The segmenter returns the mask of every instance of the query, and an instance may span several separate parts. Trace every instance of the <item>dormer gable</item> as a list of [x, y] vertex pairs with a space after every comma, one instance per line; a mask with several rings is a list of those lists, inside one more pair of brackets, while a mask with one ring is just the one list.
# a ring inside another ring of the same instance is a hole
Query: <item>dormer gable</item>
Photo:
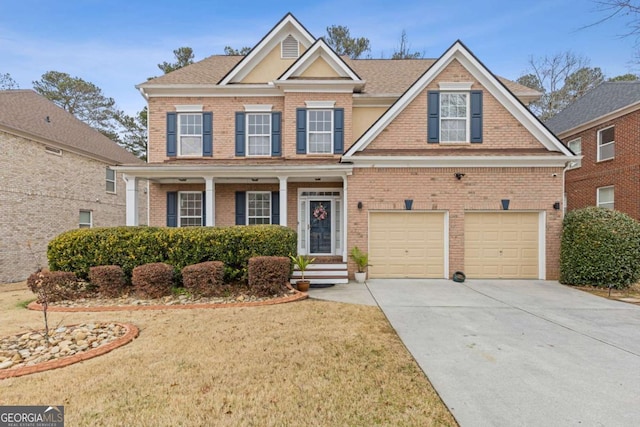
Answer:
[[220, 80], [219, 85], [224, 85], [242, 83], [249, 83], [254, 84], [267, 83], [275, 79], [294, 63], [306, 49], [314, 43], [315, 39], [292, 14], [288, 13], [274, 27], [235, 67]]

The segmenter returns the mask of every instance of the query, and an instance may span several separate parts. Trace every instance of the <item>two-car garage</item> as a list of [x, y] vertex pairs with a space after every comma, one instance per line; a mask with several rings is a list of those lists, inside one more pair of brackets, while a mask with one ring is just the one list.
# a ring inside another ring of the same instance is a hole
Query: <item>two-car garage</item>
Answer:
[[[374, 278], [447, 278], [449, 268], [449, 216], [448, 212], [404, 211], [372, 211], [369, 216], [369, 248], [370, 260], [369, 277]], [[541, 249], [544, 245], [544, 228], [540, 224], [543, 213], [535, 211], [466, 211], [464, 215], [464, 234], [463, 239], [464, 272], [468, 278], [540, 278]]]

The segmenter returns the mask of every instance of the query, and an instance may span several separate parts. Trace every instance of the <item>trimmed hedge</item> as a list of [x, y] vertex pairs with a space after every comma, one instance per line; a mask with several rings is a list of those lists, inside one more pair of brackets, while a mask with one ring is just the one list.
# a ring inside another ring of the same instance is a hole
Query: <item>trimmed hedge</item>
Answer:
[[224, 272], [224, 266], [222, 262], [216, 261], [210, 261], [188, 266], [182, 269], [182, 281], [184, 289], [196, 296], [208, 297], [213, 296], [222, 296], [225, 292], [223, 280]]
[[565, 284], [578, 285], [591, 285], [605, 287], [612, 285], [617, 288], [624, 288], [640, 280], [640, 223], [623, 213], [607, 209], [594, 207], [589, 207], [583, 209], [571, 211], [565, 216], [561, 246], [560, 263], [560, 282]]
[[120, 297], [124, 292], [126, 285], [126, 281], [124, 273], [121, 267], [116, 265], [106, 265], [104, 266], [100, 266], [90, 267], [89, 278], [91, 285], [95, 286], [100, 294], [106, 297]]
[[53, 239], [48, 245], [48, 256], [49, 266], [52, 270], [71, 271], [84, 280], [88, 277], [90, 267], [102, 265], [120, 265], [129, 279], [135, 266], [157, 262], [164, 262], [173, 265], [177, 274], [186, 266], [207, 261], [222, 261], [225, 266], [225, 280], [246, 280], [248, 261], [253, 256], [287, 256], [297, 252], [297, 234], [292, 229], [275, 225], [253, 226], [164, 228], [156, 227], [124, 227], [81, 229], [65, 232]]
[[249, 287], [256, 295], [265, 296], [277, 295], [286, 289], [286, 283], [289, 279], [291, 272], [291, 260], [287, 257], [259, 256], [261, 257], [254, 257], [249, 260], [248, 275], [248, 281]]
[[171, 295], [173, 283], [174, 271], [171, 265], [163, 263], [151, 263], [135, 267], [132, 273], [132, 280], [133, 288], [137, 295], [142, 298], [159, 298], [165, 296]]
[[84, 284], [78, 282], [76, 275], [71, 272], [53, 271], [38, 271], [30, 275], [27, 280], [27, 284], [30, 290], [39, 297], [37, 303], [52, 302], [67, 300], [74, 300], [82, 297], [86, 294], [86, 290]]

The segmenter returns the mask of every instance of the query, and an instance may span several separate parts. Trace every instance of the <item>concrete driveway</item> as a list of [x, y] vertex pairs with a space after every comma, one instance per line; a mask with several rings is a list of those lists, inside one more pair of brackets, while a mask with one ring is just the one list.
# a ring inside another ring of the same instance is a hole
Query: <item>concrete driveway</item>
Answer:
[[455, 417], [462, 426], [636, 426], [640, 424], [640, 306], [607, 300], [548, 281], [469, 280], [462, 284], [444, 280], [369, 280], [367, 285], [374, 298]]

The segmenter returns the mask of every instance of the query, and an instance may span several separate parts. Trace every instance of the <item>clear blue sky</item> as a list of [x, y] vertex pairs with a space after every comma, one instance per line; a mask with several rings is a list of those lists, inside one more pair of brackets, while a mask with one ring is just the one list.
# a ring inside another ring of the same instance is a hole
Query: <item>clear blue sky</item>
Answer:
[[44, 1], [28, 0], [0, 0], [0, 73], [10, 73], [22, 88], [28, 88], [47, 71], [54, 70], [80, 77], [99, 86], [106, 96], [113, 97], [120, 108], [132, 115], [146, 104], [133, 86], [161, 73], [156, 64], [173, 60], [173, 49], [183, 46], [193, 47], [197, 60], [222, 52], [225, 45], [234, 47], [253, 46], [289, 11], [316, 37], [324, 36], [327, 25], [349, 26], [352, 35], [370, 38], [373, 57], [389, 57], [398, 45], [402, 29], [406, 30], [412, 51], [424, 52], [427, 57], [439, 57], [455, 40], [460, 39], [496, 74], [515, 80], [526, 70], [528, 58], [570, 50], [587, 57], [609, 77], [639, 70], [633, 65], [635, 37], [620, 38], [626, 32], [624, 16], [597, 26], [580, 29], [607, 16], [593, 0], [501, 0], [479, 1], [439, 0], [380, 1], [376, 0], [322, 0], [314, 2], [286, 1], [257, 1], [73, 0]]

